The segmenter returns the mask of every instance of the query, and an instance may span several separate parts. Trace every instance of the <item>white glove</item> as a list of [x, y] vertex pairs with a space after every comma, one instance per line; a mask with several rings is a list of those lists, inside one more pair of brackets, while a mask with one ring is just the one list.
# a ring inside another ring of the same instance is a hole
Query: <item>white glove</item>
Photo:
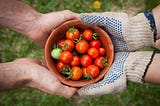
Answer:
[[143, 83], [143, 78], [145, 75], [146, 69], [147, 71], [148, 66], [151, 62], [154, 55], [154, 53], [149, 51], [142, 52], [138, 51], [140, 52], [119, 52], [115, 54], [115, 59], [113, 64], [103, 79], [97, 83], [93, 84], [83, 87], [78, 90], [78, 94], [83, 97], [92, 97], [94, 96], [106, 94], [123, 92], [126, 88], [126, 84], [127, 80], [129, 81]]
[[149, 46], [150, 45], [154, 46], [155, 44], [154, 45], [156, 38], [156, 29], [155, 25], [154, 18], [151, 12], [141, 13], [133, 17], [129, 17], [126, 13], [105, 12], [103, 13], [87, 13], [81, 14], [81, 19], [82, 23], [92, 25], [96, 25], [101, 27], [107, 32], [108, 32], [114, 44], [115, 52], [120, 51], [134, 51], [145, 46]]

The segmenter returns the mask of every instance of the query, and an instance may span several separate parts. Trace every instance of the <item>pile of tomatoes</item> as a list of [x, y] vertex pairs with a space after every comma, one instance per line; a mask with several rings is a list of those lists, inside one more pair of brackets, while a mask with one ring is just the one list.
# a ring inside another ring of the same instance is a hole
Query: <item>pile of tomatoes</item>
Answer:
[[102, 45], [97, 33], [90, 29], [87, 29], [81, 32], [76, 28], [72, 27], [67, 30], [64, 40], [62, 39], [56, 43], [51, 53], [52, 58], [55, 59], [56, 63], [56, 67], [59, 72], [68, 78], [73, 80], [88, 79], [93, 79], [97, 77], [102, 69], [106, 66], [108, 65], [107, 62], [106, 58], [105, 60], [106, 50]]

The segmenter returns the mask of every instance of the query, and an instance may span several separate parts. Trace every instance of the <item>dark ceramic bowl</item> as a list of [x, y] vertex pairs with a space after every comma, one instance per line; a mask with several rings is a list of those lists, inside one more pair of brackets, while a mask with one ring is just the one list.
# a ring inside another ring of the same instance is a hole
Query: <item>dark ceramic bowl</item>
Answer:
[[[64, 23], [55, 29], [50, 35], [46, 43], [45, 48], [45, 60], [48, 67], [50, 71], [52, 71], [58, 78], [63, 84], [74, 87], [81, 87], [90, 84], [94, 83], [102, 79], [109, 69], [112, 64], [114, 57], [114, 50], [112, 42], [108, 34], [103, 30], [99, 27], [95, 26], [88, 26], [83, 24], [78, 20], [72, 20]], [[56, 66], [54, 59], [52, 59], [51, 54], [51, 50], [53, 49], [53, 45], [60, 40], [64, 38], [65, 38], [65, 34], [68, 29], [73, 26], [78, 29], [83, 31], [84, 30], [89, 28], [98, 33], [99, 36], [102, 43], [102, 45], [106, 50], [106, 57], [109, 65], [104, 68], [100, 73], [98, 77], [93, 80], [87, 79], [76, 81], [74, 81], [70, 79], [68, 79], [57, 71]]]

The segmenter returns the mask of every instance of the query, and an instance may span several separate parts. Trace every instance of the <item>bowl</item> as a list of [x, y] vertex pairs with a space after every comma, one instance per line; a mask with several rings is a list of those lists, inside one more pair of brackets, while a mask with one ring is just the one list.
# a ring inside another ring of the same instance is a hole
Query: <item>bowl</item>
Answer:
[[[62, 24], [53, 31], [50, 35], [46, 42], [45, 47], [45, 52], [44, 50], [45, 59], [47, 66], [51, 72], [53, 72], [62, 83], [69, 86], [76, 87], [81, 87], [90, 84], [94, 83], [102, 79], [109, 69], [112, 64], [112, 63], [114, 59], [114, 50], [112, 42], [108, 34], [103, 30], [100, 27], [96, 26], [88, 26], [81, 23], [81, 21], [77, 20], [71, 20]], [[106, 50], [106, 57], [108, 62], [108, 66], [105, 67], [100, 73], [98, 77], [93, 80], [89, 79], [87, 79], [76, 81], [70, 80], [72, 79], [67, 79], [67, 78], [57, 71], [55, 62], [54, 60], [51, 56], [51, 52], [53, 48], [53, 45], [60, 40], [64, 38], [65, 38], [65, 34], [68, 29], [73, 26], [81, 31], [82, 30], [88, 29], [92, 29], [93, 31], [97, 32], [102, 43], [102, 45]]]

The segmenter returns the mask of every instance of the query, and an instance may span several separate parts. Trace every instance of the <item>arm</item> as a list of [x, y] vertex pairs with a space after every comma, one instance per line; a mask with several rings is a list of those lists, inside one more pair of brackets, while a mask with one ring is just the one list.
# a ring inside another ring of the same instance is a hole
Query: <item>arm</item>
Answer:
[[44, 14], [40, 13], [31, 7], [24, 3], [17, 0], [0, 0], [0, 24], [20, 33], [25, 34], [35, 42], [42, 47], [44, 47], [45, 42], [47, 39], [50, 33], [59, 25], [68, 20], [75, 19], [78, 17], [78, 14], [72, 12], [67, 10], [64, 11], [54, 12]]
[[75, 94], [77, 90], [76, 88], [69, 87], [62, 84], [59, 81], [54, 75], [54, 74], [47, 70], [39, 60], [31, 59], [26, 59], [22, 58], [24, 59], [19, 59], [11, 62], [3, 63], [0, 64], [0, 91], [13, 89], [18, 88], [27, 87], [31, 87], [36, 88], [44, 92], [51, 94], [63, 96], [67, 98], [69, 98]]
[[155, 57], [154, 55], [153, 60], [148, 69], [144, 79], [145, 81], [151, 83], [160, 84], [160, 60], [159, 62], [160, 58], [160, 54], [155, 54]]
[[154, 17], [157, 30], [157, 37], [158, 41], [157, 39], [155, 47], [160, 50], [160, 20], [159, 22], [160, 18], [160, 11], [159, 13], [160, 9], [160, 5], [159, 5], [152, 10]]
[[[160, 67], [160, 60], [159, 62], [160, 58], [160, 54], [155, 54], [155, 55], [152, 62], [149, 67], [145, 77], [144, 79], [146, 82], [160, 84], [160, 76], [159, 78], [160, 74], [160, 70], [159, 65]], [[156, 48], [159, 48], [160, 51], [160, 9], [160, 5], [159, 5], [152, 10], [155, 21], [157, 32], [157, 39], [159, 39], [159, 40], [156, 41]]]
[[0, 0], [0, 24], [14, 30], [23, 34], [30, 35], [31, 31], [35, 30], [36, 28], [36, 20], [40, 18], [42, 14], [38, 12], [31, 7], [19, 1], [15, 0]]
[[160, 39], [160, 5], [159, 5], [152, 10], [155, 21], [157, 32], [157, 39]]

